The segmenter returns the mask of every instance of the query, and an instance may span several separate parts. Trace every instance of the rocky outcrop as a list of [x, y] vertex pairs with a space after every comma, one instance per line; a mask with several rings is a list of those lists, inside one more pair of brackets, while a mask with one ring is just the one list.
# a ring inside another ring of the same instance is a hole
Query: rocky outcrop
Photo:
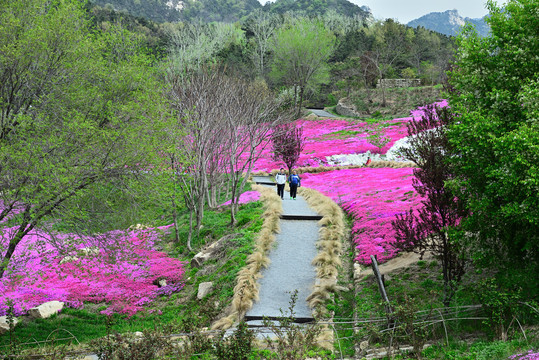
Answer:
[[[0, 316], [0, 335], [8, 331], [9, 331], [10, 327], [7, 316]], [[18, 322], [19, 321], [15, 318], [13, 318], [13, 322], [12, 326], [15, 326]]]
[[344, 99], [340, 99], [335, 109], [335, 110], [339, 115], [347, 117], [357, 117], [361, 115], [357, 112], [357, 111], [354, 105], [350, 104], [347, 103], [348, 98], [342, 98]]
[[213, 282], [204, 282], [199, 285], [197, 296], [197, 299], [201, 300], [212, 291], [213, 287]]
[[488, 36], [490, 29], [485, 20], [486, 16], [482, 18], [476, 19], [460, 16], [457, 10], [448, 10], [444, 12], [432, 12], [414, 20], [410, 21], [407, 25], [414, 28], [419, 26], [447, 35], [456, 36], [461, 29], [466, 23], [470, 23], [474, 25], [477, 31], [480, 36]]
[[196, 268], [200, 268], [203, 264], [205, 262], [209, 260], [217, 258], [221, 252], [221, 251], [225, 246], [227, 242], [239, 236], [239, 234], [232, 234], [225, 236], [205, 248], [194, 256], [191, 261], [191, 266]]
[[63, 309], [65, 303], [58, 301], [50, 301], [33, 308], [31, 308], [28, 312], [29, 315], [34, 318], [47, 318], [57, 313]]

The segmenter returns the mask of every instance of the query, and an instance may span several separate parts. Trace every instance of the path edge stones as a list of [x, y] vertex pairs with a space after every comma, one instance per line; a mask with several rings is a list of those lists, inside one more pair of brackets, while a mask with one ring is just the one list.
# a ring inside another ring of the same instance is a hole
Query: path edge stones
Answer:
[[268, 255], [275, 240], [275, 234], [280, 231], [280, 217], [283, 212], [282, 201], [273, 188], [265, 187], [261, 185], [252, 185], [252, 189], [257, 191], [261, 194], [260, 199], [264, 204], [265, 210], [262, 216], [264, 220], [262, 227], [255, 241], [255, 251], [247, 257], [247, 264], [238, 274], [230, 311], [229, 315], [218, 320], [211, 326], [211, 330], [227, 330], [242, 319], [246, 313], [253, 307], [253, 303], [258, 300], [259, 290], [259, 285], [257, 281], [261, 276], [261, 270], [269, 265], [270, 261]]
[[[318, 242], [316, 244], [318, 251], [317, 256], [313, 259], [312, 263], [316, 268], [317, 277], [313, 292], [308, 296], [307, 300], [309, 305], [313, 310], [314, 315], [317, 320], [332, 320], [333, 314], [327, 310], [326, 303], [336, 291], [345, 290], [337, 285], [338, 277], [338, 271], [342, 264], [341, 258], [343, 250], [343, 242], [346, 230], [344, 212], [332, 199], [313, 189], [303, 187], [298, 189], [298, 193], [305, 199], [309, 206], [321, 215], [322, 219], [318, 222], [320, 226], [320, 234]], [[320, 346], [332, 350], [334, 342], [332, 329], [325, 323], [317, 340]]]

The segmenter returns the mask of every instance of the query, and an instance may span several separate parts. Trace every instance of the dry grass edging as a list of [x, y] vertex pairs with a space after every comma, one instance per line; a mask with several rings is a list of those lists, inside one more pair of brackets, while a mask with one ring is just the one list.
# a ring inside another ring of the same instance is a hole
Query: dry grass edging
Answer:
[[[318, 252], [317, 256], [313, 259], [312, 264], [316, 267], [317, 277], [313, 292], [308, 296], [307, 300], [317, 319], [324, 318], [331, 320], [332, 314], [329, 314], [325, 306], [326, 302], [337, 291], [344, 290], [337, 285], [338, 268], [342, 265], [341, 258], [343, 250], [343, 239], [345, 235], [345, 227], [344, 214], [341, 208], [332, 200], [314, 189], [304, 188], [300, 188], [298, 191], [300, 195], [304, 197], [308, 204], [323, 217], [319, 222], [320, 227], [320, 237], [317, 243]], [[333, 333], [328, 325], [324, 325], [320, 335], [317, 340], [320, 346], [330, 349], [333, 347]]]
[[257, 281], [261, 276], [261, 270], [269, 265], [270, 261], [268, 255], [269, 252], [275, 239], [275, 234], [280, 231], [280, 217], [283, 212], [282, 203], [280, 198], [273, 188], [266, 187], [259, 185], [253, 185], [252, 189], [257, 191], [261, 194], [260, 199], [264, 204], [265, 210], [262, 215], [264, 222], [255, 242], [255, 250], [247, 259], [247, 264], [238, 274], [232, 302], [230, 314], [214, 323], [211, 328], [214, 330], [225, 330], [231, 328], [235, 323], [239, 322], [252, 307], [254, 302], [258, 300], [259, 292], [259, 285]]

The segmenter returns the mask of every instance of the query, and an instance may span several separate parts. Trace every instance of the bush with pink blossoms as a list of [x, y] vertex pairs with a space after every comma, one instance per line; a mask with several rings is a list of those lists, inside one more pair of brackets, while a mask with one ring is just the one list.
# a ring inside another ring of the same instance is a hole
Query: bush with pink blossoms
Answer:
[[537, 352], [533, 350], [529, 350], [527, 353], [523, 354], [519, 354], [513, 355], [508, 358], [510, 360], [539, 360], [539, 352]]
[[421, 199], [412, 186], [413, 172], [412, 168], [395, 169], [391, 168], [360, 168], [332, 171], [314, 174], [302, 174], [302, 182], [304, 186], [318, 190], [338, 203], [353, 218], [354, 222], [352, 229], [353, 237], [359, 253], [357, 260], [364, 264], [370, 264], [370, 255], [376, 255], [379, 261], [386, 261], [397, 254], [398, 250], [395, 246], [395, 235], [391, 222], [395, 219], [397, 214], [402, 213], [411, 208], [418, 208], [421, 204]]
[[[260, 193], [256, 191], [246, 191], [240, 195], [239, 202], [239, 204], [245, 204], [251, 202], [258, 201], [260, 198]], [[231, 204], [231, 200], [229, 200], [219, 205], [220, 206], [224, 206], [229, 205]]]
[[[181, 290], [183, 286], [184, 263], [163, 253], [154, 249], [154, 244], [160, 232], [166, 231], [168, 227], [157, 229], [123, 232], [117, 231], [104, 234], [98, 241], [94, 238], [79, 238], [71, 234], [56, 234], [52, 236], [44, 232], [34, 231], [25, 237], [17, 248], [4, 277], [0, 281], [0, 315], [5, 314], [7, 309], [6, 301], [11, 298], [15, 305], [15, 314], [20, 315], [26, 313], [28, 309], [47, 301], [57, 300], [65, 302], [70, 307], [81, 308], [85, 302], [105, 303], [110, 306], [104, 313], [116, 312], [132, 315], [141, 310], [161, 293], [170, 293]], [[5, 228], [1, 242], [4, 247], [10, 234], [16, 228]], [[170, 287], [161, 291], [156, 284], [158, 279], [166, 279]], [[71, 250], [59, 248], [52, 243], [72, 244]]]

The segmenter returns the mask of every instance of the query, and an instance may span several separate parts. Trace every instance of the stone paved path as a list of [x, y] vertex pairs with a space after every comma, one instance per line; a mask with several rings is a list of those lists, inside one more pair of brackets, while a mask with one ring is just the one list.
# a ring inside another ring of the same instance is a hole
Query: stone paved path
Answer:
[[[260, 324], [259, 320], [265, 317], [275, 317], [291, 315], [288, 311], [292, 294], [297, 290], [297, 301], [294, 308], [295, 316], [299, 321], [312, 320], [312, 313], [305, 299], [311, 294], [316, 278], [315, 268], [310, 263], [318, 253], [315, 244], [319, 237], [318, 233], [319, 229], [318, 221], [312, 218], [320, 218], [317, 213], [310, 208], [304, 199], [298, 195], [296, 200], [289, 199], [289, 193], [285, 191], [285, 198], [283, 202], [283, 215], [280, 222], [281, 230], [276, 236], [275, 246], [269, 254], [271, 262], [268, 268], [261, 272], [263, 277], [259, 280], [260, 287], [259, 300], [246, 315], [246, 319], [250, 325]], [[301, 220], [302, 216], [307, 220]], [[287, 220], [291, 217], [295, 220]]]

